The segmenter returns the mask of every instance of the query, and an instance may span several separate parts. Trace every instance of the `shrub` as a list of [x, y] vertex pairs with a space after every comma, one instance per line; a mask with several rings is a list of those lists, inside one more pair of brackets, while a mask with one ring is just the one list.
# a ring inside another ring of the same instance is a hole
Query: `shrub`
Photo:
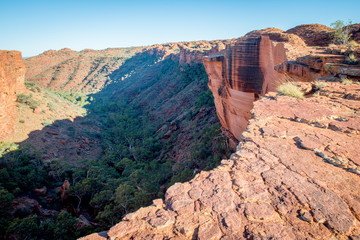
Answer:
[[324, 87], [328, 85], [324, 82], [317, 80], [314, 82], [314, 86], [316, 90], [319, 90]]
[[348, 45], [349, 49], [353, 49], [359, 46], [359, 45], [356, 41], [352, 40], [353, 41], [350, 41]]
[[43, 126], [47, 126], [52, 124], [52, 121], [48, 120], [46, 122], [45, 120], [42, 124]]
[[73, 103], [82, 107], [88, 104], [89, 104], [88, 97], [86, 94], [78, 92], [73, 92], [59, 91], [54, 93], [58, 94], [57, 95]]
[[55, 111], [55, 107], [54, 103], [50, 102], [47, 104], [47, 105], [49, 109], [49, 110], [54, 111]]
[[354, 54], [348, 54], [350, 55], [345, 58], [345, 63], [350, 65], [354, 65], [358, 64], [358, 60]]
[[0, 157], [2, 157], [2, 155], [8, 152], [13, 151], [18, 149], [18, 145], [14, 143], [6, 142], [0, 142]]
[[33, 92], [41, 92], [41, 90], [39, 86], [34, 83], [27, 81], [25, 81], [25, 87]]
[[339, 20], [335, 22], [330, 25], [336, 30], [333, 33], [333, 38], [334, 36], [333, 43], [335, 44], [339, 44], [348, 45], [350, 37], [351, 37], [349, 26], [353, 23], [350, 21], [349, 20], [348, 25], [345, 25], [344, 21], [340, 20]]
[[295, 83], [289, 82], [288, 82], [281, 84], [277, 89], [277, 90], [280, 95], [284, 95], [297, 98], [303, 98], [304, 96], [304, 94], [299, 87], [294, 84]]
[[27, 95], [25, 94], [17, 94], [17, 99], [16, 101], [20, 103], [26, 104], [27, 105], [32, 109], [34, 110], [35, 109], [38, 107], [39, 107], [40, 103], [37, 101], [33, 99], [32, 98], [32, 94]]
[[343, 79], [342, 80], [342, 84], [348, 85], [349, 84], [353, 84], [353, 81], [351, 79], [345, 78]]

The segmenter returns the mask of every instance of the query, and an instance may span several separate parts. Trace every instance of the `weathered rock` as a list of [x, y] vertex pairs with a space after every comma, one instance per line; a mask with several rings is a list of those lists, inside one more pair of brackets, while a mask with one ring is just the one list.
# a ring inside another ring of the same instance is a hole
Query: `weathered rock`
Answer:
[[61, 194], [61, 200], [64, 201], [68, 198], [67, 190], [70, 188], [70, 184], [68, 180], [65, 180], [63, 184], [60, 188]]
[[19, 197], [15, 199], [14, 199], [12, 203], [12, 206], [14, 210], [15, 214], [17, 214], [23, 217], [32, 214], [40, 214], [41, 212], [41, 207], [38, 202], [34, 199], [33, 199], [26, 197]]
[[300, 25], [290, 29], [285, 32], [287, 33], [294, 34], [299, 36], [300, 38], [304, 40], [307, 45], [312, 46], [328, 46], [331, 42], [332, 38], [332, 33], [334, 29], [321, 24], [303, 24], [305, 25]]
[[37, 107], [32, 111], [36, 114], [40, 114], [42, 111], [43, 110], [39, 107]]
[[46, 186], [41, 187], [43, 188], [38, 188], [34, 190], [37, 195], [40, 196], [45, 196], [47, 192], [47, 190]]
[[92, 234], [81, 238], [78, 240], [105, 240], [109, 239], [107, 237], [107, 231], [102, 231], [104, 232], [94, 233]]
[[253, 103], [261, 95], [276, 88], [276, 83], [280, 77], [280, 74], [274, 70], [275, 66], [286, 60], [286, 55], [283, 43], [273, 43], [267, 35], [257, 37], [250, 37], [242, 39], [235, 43], [228, 46], [224, 52], [216, 54], [204, 59], [204, 65], [209, 77], [209, 81], [208, 85], [213, 94], [216, 108], [218, 116], [223, 127], [230, 131], [239, 141], [242, 133], [246, 128], [247, 122], [251, 118], [250, 110], [252, 109]]
[[[160, 200], [154, 201], [154, 205], [137, 211], [126, 216], [123, 221], [111, 228], [107, 235], [109, 239], [253, 239], [356, 239], [360, 234], [359, 218], [360, 212], [360, 174], [357, 170], [360, 164], [358, 144], [360, 140], [360, 136], [355, 123], [359, 119], [360, 103], [360, 85], [344, 85], [340, 83], [328, 83], [320, 90], [320, 94], [300, 100], [274, 94], [263, 97], [254, 104], [253, 117], [243, 135], [244, 142], [239, 145], [239, 149], [232, 156], [230, 160], [223, 160], [219, 167], [208, 172], [202, 172], [189, 182], [175, 184], [167, 190], [164, 203]], [[352, 100], [346, 99], [347, 91], [355, 95]], [[335, 122], [339, 123], [337, 128], [333, 127]]]
[[16, 95], [25, 92], [24, 78], [25, 76], [25, 66], [22, 59], [21, 53], [17, 51], [10, 51], [0, 50], [0, 140], [2, 140], [14, 132], [15, 123], [17, 118]]
[[[311, 24], [309, 25], [302, 25], [285, 32], [279, 29], [271, 28], [249, 32], [246, 36], [227, 46], [225, 50], [212, 55], [204, 59], [205, 68], [209, 78], [208, 86], [213, 93], [217, 114], [223, 127], [230, 137], [234, 136], [237, 140], [241, 140], [241, 133], [246, 129], [247, 123], [251, 116], [250, 111], [255, 100], [269, 91], [274, 91], [281, 82], [288, 81], [302, 81], [311, 82], [329, 75], [336, 81], [346, 77], [360, 81], [360, 66], [344, 64], [345, 58], [344, 53], [326, 52], [324, 48], [317, 48], [307, 47], [303, 40], [310, 45], [327, 45], [328, 40], [323, 36], [330, 36], [333, 29], [319, 24]], [[310, 93], [313, 89], [307, 89], [305, 93]]]
[[353, 24], [349, 26], [351, 37], [350, 39], [358, 42], [359, 44], [360, 40], [360, 23], [356, 23], [358, 24]]

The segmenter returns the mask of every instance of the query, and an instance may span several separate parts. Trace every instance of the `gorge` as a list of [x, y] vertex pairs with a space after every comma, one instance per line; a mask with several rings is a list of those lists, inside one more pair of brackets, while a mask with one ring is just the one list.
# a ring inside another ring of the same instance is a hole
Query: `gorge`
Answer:
[[[238, 39], [173, 43], [135, 48], [75, 51], [68, 49], [49, 51], [24, 61], [27, 69], [25, 89], [24, 80], [24, 65], [18, 52], [1, 52], [0, 75], [6, 89], [1, 89], [1, 104], [2, 141], [17, 136], [14, 126], [42, 120], [42, 128], [28, 124], [18, 141], [19, 150], [4, 149], [1, 165], [1, 192], [4, 197], [1, 216], [3, 237], [43, 239], [72, 239], [96, 232], [80, 239], [332, 239], [357, 239], [360, 235], [359, 170], [359, 134], [360, 64], [347, 64], [346, 59], [351, 53], [360, 59], [360, 48], [327, 47], [331, 39], [331, 28], [317, 24], [307, 24], [285, 31], [273, 28], [254, 31]], [[307, 97], [299, 99], [275, 93], [278, 86], [286, 81], [295, 81]], [[32, 109], [24, 103], [14, 103], [20, 93], [40, 100], [39, 106]], [[360, 24], [354, 24], [352, 39], [358, 41]], [[37, 226], [23, 231], [22, 226]], [[32, 150], [27, 149], [29, 144], [37, 148]], [[351, 85], [343, 79], [351, 79]]]

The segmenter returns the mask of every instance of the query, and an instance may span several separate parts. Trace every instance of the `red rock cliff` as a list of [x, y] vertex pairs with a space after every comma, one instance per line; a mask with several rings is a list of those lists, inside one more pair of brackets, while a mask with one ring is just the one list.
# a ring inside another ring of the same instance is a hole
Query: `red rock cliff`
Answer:
[[25, 91], [24, 79], [26, 70], [24, 63], [22, 59], [21, 52], [15, 51], [10, 51], [0, 50], [0, 140], [2, 140], [7, 136], [13, 133], [17, 116], [16, 95]]
[[204, 60], [205, 69], [209, 77], [209, 81], [208, 85], [214, 96], [218, 116], [223, 127], [230, 131], [239, 140], [242, 132], [246, 129], [247, 123], [251, 116], [250, 111], [253, 107], [253, 103], [259, 96], [275, 89], [277, 80], [282, 77], [278, 72], [274, 70], [275, 66], [287, 60], [284, 44], [279, 42], [273, 42], [267, 35], [256, 37], [250, 37], [241, 39], [237, 42], [227, 46], [226, 50], [220, 53], [210, 56]]

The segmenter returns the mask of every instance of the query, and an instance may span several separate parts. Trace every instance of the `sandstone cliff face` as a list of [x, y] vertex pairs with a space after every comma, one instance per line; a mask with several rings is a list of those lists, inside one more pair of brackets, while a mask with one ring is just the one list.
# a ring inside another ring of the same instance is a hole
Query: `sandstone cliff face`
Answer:
[[209, 77], [209, 81], [208, 85], [214, 96], [218, 116], [223, 127], [227, 129], [239, 140], [242, 132], [246, 129], [247, 123], [251, 116], [250, 111], [252, 109], [253, 103], [259, 96], [275, 89], [277, 81], [281, 77], [279, 73], [274, 70], [275, 66], [287, 60], [284, 45], [283, 43], [273, 43], [267, 35], [256, 37], [250, 37], [242, 39], [235, 43], [227, 46], [226, 50], [222, 52], [209, 57], [204, 60], [204, 64]]
[[319, 95], [299, 100], [274, 94], [265, 96], [254, 104], [253, 117], [243, 135], [244, 141], [230, 159], [224, 160], [218, 168], [208, 172], [202, 172], [189, 182], [176, 184], [168, 189], [165, 196], [165, 201], [155, 200], [153, 205], [126, 216], [124, 220], [109, 230], [107, 236], [94, 234], [82, 239], [251, 239], [356, 239], [360, 237], [360, 223], [358, 217], [360, 213], [360, 174], [358, 170], [360, 153], [357, 146], [360, 141], [359, 132], [359, 117], [360, 85], [344, 85], [340, 83], [328, 83], [320, 90]]
[[10, 51], [0, 50], [0, 141], [13, 133], [15, 125], [14, 125], [17, 118], [16, 95], [25, 91], [24, 79], [26, 70], [22, 58], [21, 53], [17, 51]]

